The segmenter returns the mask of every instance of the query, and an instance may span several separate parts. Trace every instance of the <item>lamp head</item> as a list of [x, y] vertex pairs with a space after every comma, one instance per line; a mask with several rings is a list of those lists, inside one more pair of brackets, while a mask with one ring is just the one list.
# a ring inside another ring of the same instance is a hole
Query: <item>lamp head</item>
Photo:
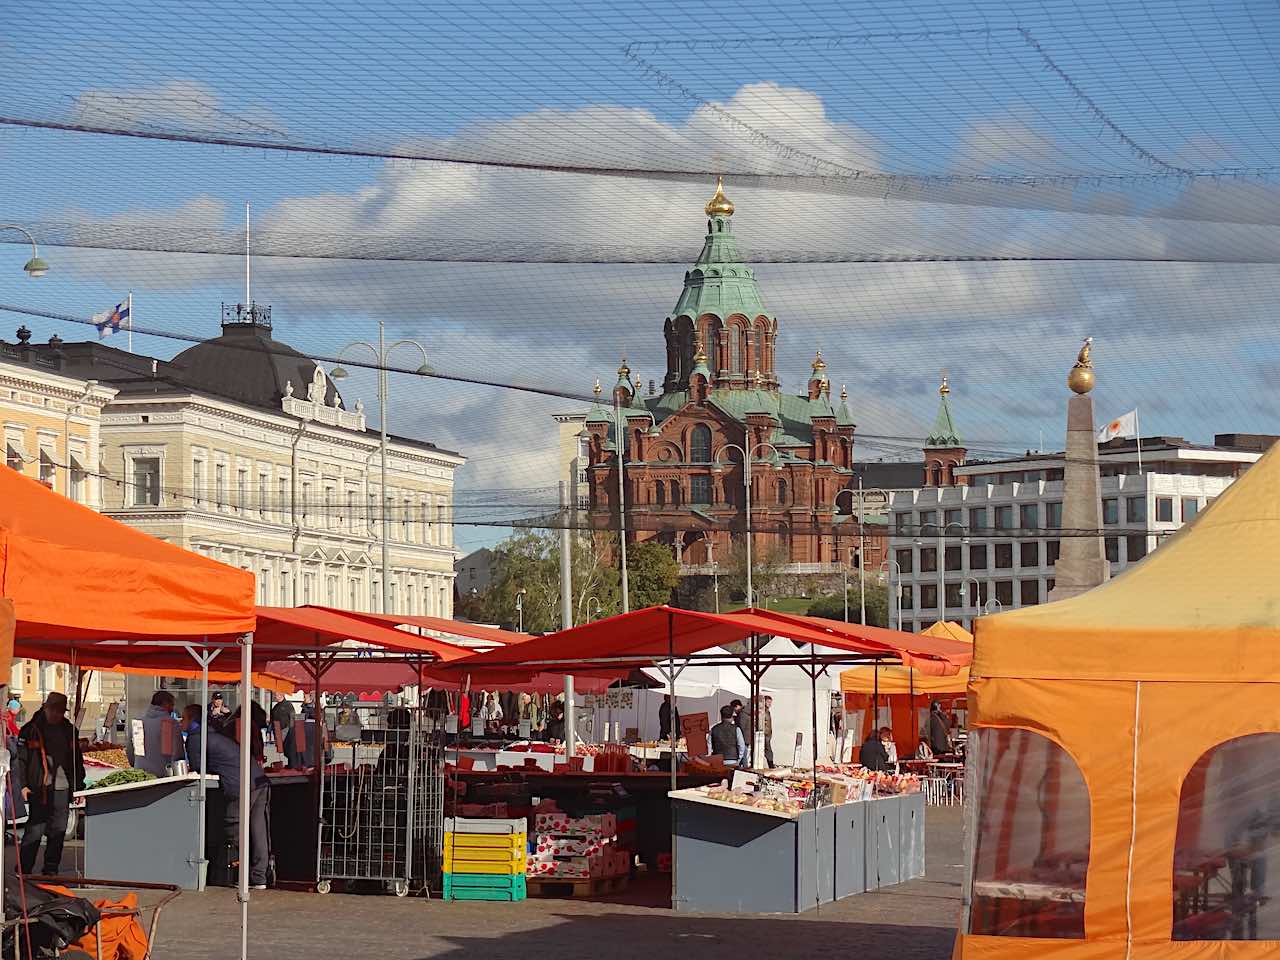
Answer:
[[348, 377], [348, 371], [340, 365], [334, 367], [330, 374], [331, 379], [336, 380], [341, 380]]
[[424, 376], [429, 376], [434, 372], [428, 364], [424, 363], [416, 369], [415, 373]]
[[24, 271], [33, 279], [38, 278], [49, 272], [49, 264], [42, 258], [35, 254], [24, 266]]

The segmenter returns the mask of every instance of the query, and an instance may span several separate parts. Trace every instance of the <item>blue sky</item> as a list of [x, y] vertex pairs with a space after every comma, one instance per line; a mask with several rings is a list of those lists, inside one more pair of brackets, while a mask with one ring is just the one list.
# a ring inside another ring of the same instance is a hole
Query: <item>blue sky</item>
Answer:
[[[864, 172], [855, 188], [797, 189], [782, 179], [728, 182], [743, 247], [766, 254], [756, 268], [768, 307], [781, 317], [783, 377], [798, 391], [814, 348], [823, 348], [835, 379], [848, 382], [863, 435], [915, 437], [932, 418], [940, 370], [950, 371], [960, 428], [983, 447], [1018, 450], [1061, 432], [1061, 379], [1081, 336], [1098, 339], [1099, 405], [1108, 415], [1139, 405], [1145, 428], [1208, 440], [1216, 430], [1280, 431], [1275, 419], [1277, 196], [1280, 15], [1268, 4], [953, 4], [933, 3], [683, 4], [159, 3], [109, 3], [52, 3], [4, 31], [3, 115], [35, 120], [511, 162], [802, 175]], [[36, 285], [22, 277], [20, 247], [0, 245], [0, 301], [86, 316], [134, 290], [139, 323], [212, 336], [221, 301], [241, 298], [243, 266], [235, 256], [111, 250], [110, 243], [162, 245], [167, 232], [226, 244], [252, 200], [256, 232], [297, 254], [317, 249], [314, 238], [481, 242], [497, 262], [552, 244], [578, 243], [606, 262], [619, 254], [692, 260], [701, 241], [704, 179], [583, 176], [456, 164], [337, 158], [0, 126], [0, 217], [107, 248], [48, 248], [55, 270]], [[273, 304], [279, 336], [304, 351], [329, 353], [374, 333], [376, 316], [426, 344], [437, 369], [587, 393], [595, 376], [609, 377], [624, 352], [644, 378], [661, 378], [661, 324], [680, 290], [680, 263], [472, 264], [268, 257], [255, 262], [255, 297]], [[472, 456], [458, 483], [479, 500], [551, 498], [555, 401], [481, 387], [398, 383], [391, 424]], [[1062, 257], [1058, 263], [824, 264], [851, 254]], [[955, 187], [938, 177], [1029, 177], [1029, 183]], [[82, 328], [28, 320], [39, 336], [83, 337]], [[184, 345], [140, 336], [136, 349], [167, 357]], [[910, 443], [866, 442], [863, 456], [892, 456]], [[466, 547], [492, 539], [492, 530], [459, 530]], [[372, 384], [357, 376], [345, 392], [373, 400]], [[1224, 182], [1203, 175], [1244, 170], [1248, 179]]]

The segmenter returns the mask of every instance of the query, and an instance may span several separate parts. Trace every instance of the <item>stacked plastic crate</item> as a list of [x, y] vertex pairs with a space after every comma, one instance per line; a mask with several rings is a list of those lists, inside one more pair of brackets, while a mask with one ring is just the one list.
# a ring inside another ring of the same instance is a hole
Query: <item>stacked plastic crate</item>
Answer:
[[444, 861], [444, 895], [446, 900], [482, 900], [515, 901], [526, 899], [527, 841], [527, 821], [523, 819], [483, 819], [447, 818], [445, 822]]

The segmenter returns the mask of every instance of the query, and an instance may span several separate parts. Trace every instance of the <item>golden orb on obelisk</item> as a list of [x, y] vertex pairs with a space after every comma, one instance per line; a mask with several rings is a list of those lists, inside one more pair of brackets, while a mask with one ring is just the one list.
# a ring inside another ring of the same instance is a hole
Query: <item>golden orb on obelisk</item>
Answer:
[[1076, 361], [1067, 378], [1067, 384], [1072, 391], [1079, 395], [1084, 395], [1091, 391], [1095, 384], [1095, 376], [1090, 356], [1091, 352], [1092, 337], [1086, 337]]

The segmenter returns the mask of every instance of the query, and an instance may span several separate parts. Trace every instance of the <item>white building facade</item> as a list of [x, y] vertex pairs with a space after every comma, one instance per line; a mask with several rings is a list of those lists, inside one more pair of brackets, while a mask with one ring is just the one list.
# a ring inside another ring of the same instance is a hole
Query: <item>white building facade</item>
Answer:
[[[1063, 536], [1074, 532], [1062, 530], [1062, 454], [1045, 454], [998, 462], [976, 462], [955, 466], [956, 485], [893, 492], [890, 501], [892, 524], [889, 570], [897, 588], [894, 617], [900, 617], [902, 629], [917, 632], [944, 618], [971, 628], [973, 619], [985, 612], [1044, 603], [1054, 584], [1054, 570]], [[1133, 441], [1099, 450], [1104, 545], [1113, 577], [1151, 552], [1167, 537], [1207, 507], [1242, 471], [1262, 456], [1260, 451], [1223, 446], [1195, 446], [1175, 438], [1144, 438], [1141, 473]]]

